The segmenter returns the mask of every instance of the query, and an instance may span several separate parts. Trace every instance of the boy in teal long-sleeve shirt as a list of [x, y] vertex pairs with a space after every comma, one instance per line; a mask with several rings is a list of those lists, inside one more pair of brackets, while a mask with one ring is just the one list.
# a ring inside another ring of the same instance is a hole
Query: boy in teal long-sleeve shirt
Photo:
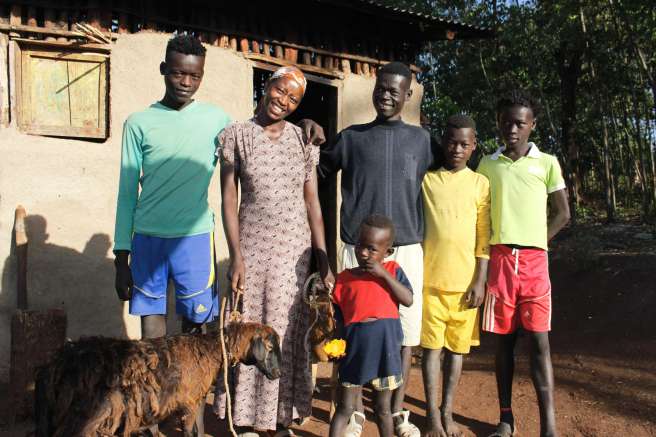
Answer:
[[[199, 87], [204, 73], [205, 49], [197, 39], [187, 35], [178, 35], [168, 42], [164, 63], [159, 66], [167, 89], [164, 98], [146, 109], [130, 116], [124, 126], [119, 189], [116, 214], [115, 243], [116, 289], [120, 299], [130, 301], [130, 313], [141, 316], [142, 338], [160, 337], [166, 334], [166, 292], [169, 279], [174, 282], [176, 293], [176, 313], [183, 315], [183, 330], [187, 332], [198, 330], [218, 313], [218, 301], [214, 288], [213, 214], [208, 205], [208, 186], [215, 167], [215, 138], [230, 120], [220, 108], [194, 101], [193, 96]], [[197, 414], [196, 426], [200, 435], [204, 435], [203, 404]], [[157, 435], [156, 425], [150, 432]]]
[[181, 35], [169, 40], [165, 60], [160, 67], [166, 86], [165, 98], [142, 111], [131, 115], [124, 125], [120, 179], [115, 226], [116, 288], [121, 299], [130, 301], [130, 314], [142, 316], [142, 336], [148, 338], [161, 336], [166, 333], [166, 291], [169, 278], [174, 281], [176, 292], [176, 311], [183, 316], [184, 331], [198, 327], [218, 314], [217, 298], [212, 288], [214, 277], [213, 231], [215, 219], [207, 201], [209, 183], [216, 165], [215, 140], [218, 134], [231, 120], [219, 107], [197, 102], [192, 99], [202, 80], [206, 49], [192, 36]]

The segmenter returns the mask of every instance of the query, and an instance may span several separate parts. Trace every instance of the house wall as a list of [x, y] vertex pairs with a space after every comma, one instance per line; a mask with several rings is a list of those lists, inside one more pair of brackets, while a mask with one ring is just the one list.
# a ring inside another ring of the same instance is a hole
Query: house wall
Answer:
[[[16, 130], [15, 119], [9, 128], [0, 128], [0, 257], [3, 269], [0, 284], [0, 381], [6, 381], [8, 376], [11, 316], [16, 307], [16, 264], [11, 250], [14, 210], [18, 203], [26, 207], [29, 243], [28, 270], [28, 299], [30, 309], [65, 307], [68, 318], [68, 337], [75, 338], [84, 335], [104, 335], [136, 338], [140, 336], [139, 318], [127, 315], [127, 304], [119, 302], [113, 289], [114, 275], [112, 246], [122, 124], [130, 113], [140, 110], [163, 96], [163, 84], [158, 69], [169, 34], [142, 33], [121, 35], [112, 48], [110, 63], [110, 137], [105, 143], [27, 135]], [[234, 119], [246, 119], [252, 114], [252, 64], [234, 51], [208, 46], [204, 79], [196, 99], [220, 105]], [[371, 92], [376, 81], [372, 78], [348, 74], [340, 85], [338, 124], [339, 131], [352, 124], [370, 121], [376, 116], [371, 103]], [[414, 95], [405, 108], [403, 116], [408, 123], [418, 124], [422, 86], [413, 82]], [[221, 278], [225, 277], [227, 248], [223, 232], [219, 231], [216, 236]], [[220, 209], [217, 172], [210, 187], [211, 207], [218, 213]], [[177, 328], [177, 317], [170, 317], [169, 328]]]
[[[162, 97], [164, 88], [158, 68], [169, 34], [143, 33], [121, 35], [112, 48], [110, 63], [110, 98], [111, 106], [110, 137], [105, 143], [26, 135], [18, 131], [14, 124], [8, 128], [0, 128], [0, 258], [3, 266], [0, 290], [0, 381], [8, 377], [11, 315], [16, 307], [16, 267], [14, 257], [10, 253], [15, 206], [21, 204], [26, 207], [29, 244], [28, 269], [28, 298], [30, 310], [64, 306], [68, 317], [68, 337], [75, 338], [84, 335], [98, 335], [138, 337], [140, 333], [139, 318], [127, 315], [127, 304], [120, 303], [113, 288], [114, 276], [112, 245], [122, 125], [128, 115], [143, 108]], [[252, 115], [252, 64], [233, 51], [208, 46], [204, 79], [196, 98], [219, 105], [234, 119], [244, 119]], [[221, 211], [216, 172], [210, 190], [211, 204], [215, 212]], [[217, 232], [217, 252], [220, 259], [226, 257], [227, 251], [223, 232]], [[169, 321], [171, 326], [176, 325], [174, 316]]]

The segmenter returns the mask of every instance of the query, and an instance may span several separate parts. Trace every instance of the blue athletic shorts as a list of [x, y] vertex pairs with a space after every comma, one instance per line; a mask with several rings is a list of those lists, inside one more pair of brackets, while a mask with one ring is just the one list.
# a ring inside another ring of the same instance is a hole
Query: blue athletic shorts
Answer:
[[163, 238], [144, 235], [135, 233], [132, 240], [131, 267], [134, 285], [130, 306], [130, 314], [142, 316], [146, 315], [167, 314], [167, 287], [169, 279], [174, 283], [176, 298], [176, 312], [188, 320], [197, 323], [209, 322], [218, 316], [218, 299], [214, 285], [215, 271], [213, 233], [209, 233], [179, 238]]

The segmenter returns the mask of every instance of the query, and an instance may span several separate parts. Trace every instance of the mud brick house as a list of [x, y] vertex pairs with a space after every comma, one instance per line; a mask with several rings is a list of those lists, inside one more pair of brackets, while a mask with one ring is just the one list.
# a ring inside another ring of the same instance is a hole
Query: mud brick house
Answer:
[[[255, 100], [261, 96], [264, 81], [279, 65], [296, 64], [306, 73], [311, 85], [294, 118], [310, 117], [323, 125], [329, 137], [350, 124], [370, 121], [374, 115], [370, 101], [376, 68], [393, 59], [412, 64], [425, 40], [489, 38], [490, 30], [380, 5], [373, 1], [292, 0], [283, 2], [253, 1], [88, 0], [0, 1], [0, 257], [3, 267], [0, 295], [0, 380], [7, 379], [11, 314], [16, 307], [16, 265], [12, 249], [13, 209], [19, 204], [26, 206], [29, 249], [27, 285], [30, 309], [64, 307], [68, 316], [68, 336], [74, 338], [86, 334], [139, 337], [139, 320], [127, 315], [127, 306], [119, 302], [113, 289], [112, 244], [122, 125], [127, 116], [163, 97], [163, 84], [158, 68], [167, 41], [174, 32], [191, 32], [208, 45], [205, 78], [196, 98], [222, 106], [233, 119], [245, 119], [252, 114]], [[337, 179], [320, 187], [334, 256], [337, 224]], [[423, 87], [413, 80], [414, 97], [406, 109], [405, 120], [418, 124]], [[217, 251], [223, 267], [227, 252], [222, 232], [217, 232]], [[213, 210], [221, 210], [216, 177], [210, 190]]]

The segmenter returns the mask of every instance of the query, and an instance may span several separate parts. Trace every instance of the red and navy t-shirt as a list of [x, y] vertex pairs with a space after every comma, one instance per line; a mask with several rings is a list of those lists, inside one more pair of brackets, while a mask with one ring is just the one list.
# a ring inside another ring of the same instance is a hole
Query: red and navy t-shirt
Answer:
[[[392, 296], [384, 281], [368, 273], [354, 274], [352, 270], [346, 270], [338, 275], [333, 295], [336, 308], [335, 314], [337, 319], [341, 319], [344, 327], [341, 334], [347, 343], [346, 354], [340, 361], [338, 378], [340, 382], [362, 385], [376, 378], [401, 375], [402, 369], [400, 353], [403, 335], [399, 318], [398, 303]], [[383, 264], [384, 268], [408, 289], [412, 290], [408, 279], [399, 265], [394, 260]], [[373, 321], [364, 321], [374, 317]]]
[[[392, 296], [383, 279], [375, 277], [369, 273], [355, 274], [349, 268], [338, 275], [333, 293], [333, 301], [339, 307], [345, 327], [369, 318], [386, 319], [399, 319], [398, 301]], [[395, 261], [383, 262], [383, 267], [402, 284], [412, 291], [411, 284], [400, 266]]]

